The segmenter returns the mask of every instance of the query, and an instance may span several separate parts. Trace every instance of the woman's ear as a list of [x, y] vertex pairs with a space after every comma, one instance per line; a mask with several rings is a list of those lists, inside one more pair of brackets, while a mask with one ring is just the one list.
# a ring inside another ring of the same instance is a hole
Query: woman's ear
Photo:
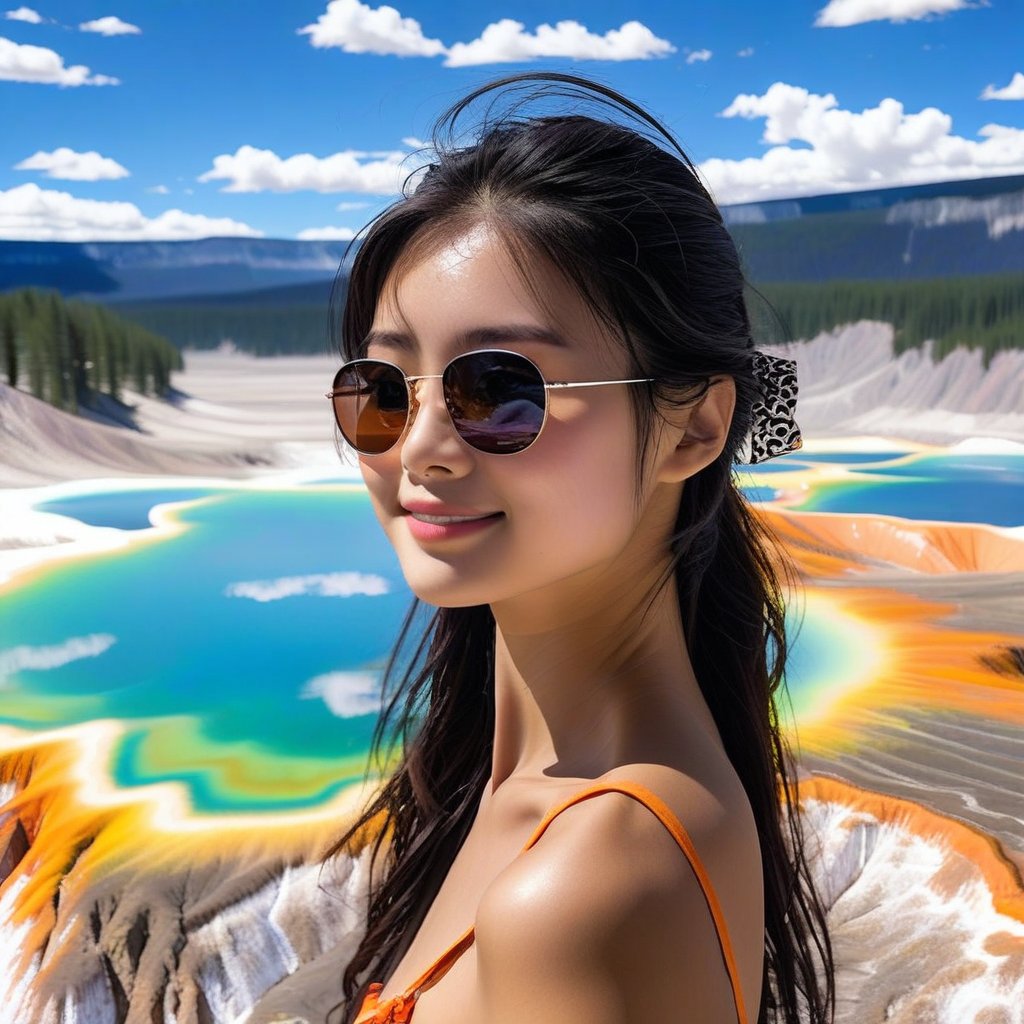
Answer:
[[663, 443], [668, 446], [670, 437], [675, 441], [675, 445], [664, 450], [658, 472], [658, 481], [669, 483], [680, 482], [694, 475], [717, 458], [724, 448], [735, 408], [736, 395], [734, 378], [726, 375], [715, 378], [701, 399], [693, 406], [669, 412], [666, 416], [668, 428], [663, 436]]

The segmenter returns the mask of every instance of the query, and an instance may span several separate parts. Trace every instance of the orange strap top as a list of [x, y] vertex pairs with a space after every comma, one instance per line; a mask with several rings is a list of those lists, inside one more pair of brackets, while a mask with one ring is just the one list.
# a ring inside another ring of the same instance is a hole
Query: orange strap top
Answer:
[[[632, 782], [599, 782], [577, 793], [549, 810], [523, 849], [528, 850], [539, 840], [553, 819], [564, 810], [581, 801], [608, 791], [620, 792], [631, 796], [650, 809], [660, 820], [685, 854], [701, 886], [715, 925], [725, 965], [732, 987], [739, 1024], [749, 1024], [741, 989], [737, 967], [723, 914], [709, 877], [685, 829], [664, 802], [647, 788]], [[416, 998], [440, 980], [474, 941], [474, 927], [470, 926], [406, 991], [382, 1003], [378, 999], [384, 983], [374, 982], [369, 985], [355, 1024], [407, 1024], [411, 1022]]]

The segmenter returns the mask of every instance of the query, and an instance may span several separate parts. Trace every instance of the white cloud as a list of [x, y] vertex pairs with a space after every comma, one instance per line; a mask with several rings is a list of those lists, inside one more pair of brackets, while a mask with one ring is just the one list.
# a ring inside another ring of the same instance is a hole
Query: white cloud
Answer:
[[45, 241], [171, 240], [224, 236], [260, 237], [262, 233], [245, 224], [226, 218], [211, 218], [174, 209], [165, 212], [155, 218], [146, 218], [135, 205], [127, 202], [99, 201], [78, 198], [66, 192], [42, 189], [33, 182], [4, 191], [0, 190], [0, 238]]
[[356, 0], [331, 0], [324, 14], [320, 15], [316, 23], [300, 28], [297, 33], [309, 35], [312, 46], [319, 48], [337, 47], [348, 53], [370, 53], [384, 55], [433, 57], [445, 53], [445, 46], [440, 40], [427, 38], [417, 20], [402, 16], [395, 8], [385, 5], [375, 9]]
[[686, 58], [686, 63], [690, 64], [698, 62], [708, 62], [713, 56], [712, 50], [704, 49], [689, 52]]
[[158, 184], [147, 188], [145, 192], [149, 193], [162, 195], [166, 195], [170, 193], [170, 189], [166, 186], [162, 184]]
[[318, 228], [309, 228], [299, 231], [296, 237], [300, 240], [330, 240], [347, 241], [355, 237], [356, 233], [355, 228], [326, 226]]
[[108, 634], [93, 634], [81, 637], [73, 637], [58, 645], [46, 646], [32, 646], [26, 645], [0, 650], [0, 687], [6, 683], [19, 672], [25, 670], [45, 670], [60, 667], [73, 661], [101, 655], [116, 642], [116, 638]]
[[4, 80], [75, 87], [85, 85], [120, 85], [119, 79], [104, 75], [91, 75], [89, 67], [82, 65], [64, 66], [64, 59], [52, 49], [25, 44], [19, 44], [0, 36], [0, 80]]
[[370, 206], [369, 202], [349, 201], [342, 201], [334, 208], [338, 211], [341, 212], [364, 209]]
[[37, 24], [42, 23], [44, 19], [39, 13], [28, 7], [23, 6], [16, 9], [5, 12], [5, 19]]
[[[738, 160], [709, 159], [700, 168], [721, 203], [731, 203], [877, 187], [1024, 173], [1024, 129], [988, 124], [978, 131], [979, 140], [960, 137], [952, 133], [952, 117], [933, 106], [908, 114], [900, 101], [887, 97], [875, 107], [858, 112], [840, 109], [835, 95], [816, 95], [804, 89], [777, 81], [762, 95], [739, 94], [720, 116], [765, 119], [763, 141], [774, 145], [761, 156]], [[807, 145], [788, 146], [793, 140]]]
[[131, 34], [141, 34], [141, 30], [138, 26], [126, 22], [115, 16], [108, 16], [79, 24], [80, 31], [103, 34], [105, 36], [111, 36]]
[[382, 705], [379, 679], [376, 675], [369, 673], [339, 671], [321, 675], [309, 680], [300, 692], [300, 699], [321, 698], [334, 715], [344, 718], [355, 717], [379, 712]]
[[60, 147], [50, 153], [39, 151], [15, 165], [14, 170], [37, 170], [46, 172], [46, 176], [53, 179], [85, 181], [114, 180], [129, 176], [128, 170], [111, 158], [104, 157], [96, 151], [80, 153], [66, 147]]
[[746, 58], [752, 56], [755, 52], [754, 48], [749, 46], [737, 51], [737, 56], [742, 58]]
[[523, 23], [507, 18], [488, 25], [478, 38], [468, 43], [455, 43], [450, 47], [444, 65], [450, 67], [524, 61], [545, 57], [563, 57], [578, 60], [602, 60], [619, 61], [648, 59], [665, 56], [676, 51], [676, 47], [667, 41], [657, 37], [639, 21], [627, 21], [618, 29], [609, 30], [603, 36], [591, 32], [579, 22], [570, 20], [557, 22], [555, 26], [540, 24], [534, 33], [526, 32]]
[[431, 144], [414, 136], [407, 136], [402, 139], [402, 144], [414, 150], [425, 149], [430, 148]]
[[225, 180], [229, 182], [222, 192], [256, 192], [268, 190], [284, 192], [307, 190], [322, 192], [348, 192], [393, 195], [400, 191], [402, 182], [409, 172], [401, 166], [408, 154], [400, 151], [377, 153], [349, 150], [321, 158], [308, 154], [299, 154], [283, 159], [272, 151], [243, 145], [232, 155], [224, 154], [214, 157], [213, 168], [200, 176], [199, 181]]
[[871, 21], [886, 20], [896, 23], [904, 22], [981, 6], [968, 0], [831, 0], [828, 4], [818, 12], [815, 25], [819, 27], [847, 27]]
[[762, 141], [772, 143], [783, 143], [797, 137], [810, 142], [809, 134], [814, 132], [813, 126], [821, 122], [824, 114], [838, 106], [837, 98], [831, 93], [825, 96], [810, 93], [805, 89], [776, 81], [764, 95], [746, 94], [737, 95], [729, 106], [720, 115], [727, 118], [736, 117], [751, 119], [764, 117], [766, 122]]
[[294, 596], [308, 595], [328, 597], [377, 596], [389, 593], [389, 583], [380, 576], [355, 572], [337, 572], [328, 574], [316, 574], [279, 578], [272, 580], [246, 581], [229, 584], [225, 591], [226, 596], [249, 598], [262, 603]]
[[594, 34], [578, 21], [566, 20], [553, 25], [542, 24], [531, 34], [523, 23], [507, 18], [488, 24], [479, 37], [469, 42], [457, 42], [448, 48], [441, 40], [427, 37], [417, 19], [402, 16], [396, 8], [385, 5], [373, 8], [356, 0], [332, 0], [316, 22], [298, 30], [299, 34], [308, 35], [313, 46], [321, 48], [334, 47], [350, 53], [371, 53], [380, 55], [433, 57], [445, 55], [445, 66], [452, 67], [524, 61], [545, 57], [623, 61], [665, 56], [676, 49], [669, 42], [658, 38], [639, 21], [630, 21], [602, 35]]
[[979, 97], [984, 100], [1024, 100], [1024, 73], [1016, 72], [1008, 85], [1002, 88], [997, 88], [992, 84], [988, 84]]

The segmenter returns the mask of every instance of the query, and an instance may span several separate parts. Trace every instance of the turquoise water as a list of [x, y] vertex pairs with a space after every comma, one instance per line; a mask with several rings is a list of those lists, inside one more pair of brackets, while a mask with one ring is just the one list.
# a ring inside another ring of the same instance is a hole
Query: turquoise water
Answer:
[[806, 511], [885, 514], [911, 519], [982, 523], [1008, 527], [1024, 526], [1024, 456], [1016, 455], [921, 455], [900, 466], [873, 466], [869, 469], [858, 469], [856, 480], [836, 483], [810, 492], [808, 501], [797, 507]]
[[[215, 768], [217, 759], [245, 744], [244, 757], [273, 760], [288, 777], [288, 798], [221, 792], [201, 762], [187, 781], [198, 809], [267, 808], [322, 799], [325, 766], [342, 758], [364, 761], [375, 716], [371, 709], [345, 717], [331, 712], [322, 696], [301, 697], [309, 682], [339, 672], [378, 673], [410, 597], [389, 546], [384, 542], [365, 495], [337, 486], [296, 491], [216, 492], [177, 516], [187, 529], [180, 535], [115, 553], [59, 564], [14, 589], [0, 591], [1, 646], [16, 663], [0, 704], [0, 721], [27, 728], [51, 728], [105, 717], [148, 724], [130, 735], [117, 752], [115, 777], [123, 784], [138, 784], [168, 777], [138, 756], [142, 735], [175, 735]], [[386, 593], [322, 596], [315, 590], [263, 601], [229, 594], [232, 584], [259, 583], [305, 576], [326, 577], [357, 573], [356, 584]], [[11, 642], [62, 657], [81, 648], [96, 651], [58, 666], [18, 668]], [[146, 492], [111, 494], [109, 526], [121, 519], [127, 506], [144, 501]], [[101, 495], [87, 502], [91, 521], [100, 522]], [[349, 710], [359, 711], [367, 699], [348, 700]], [[165, 501], [167, 490], [149, 492], [150, 500]]]
[[739, 488], [749, 501], [756, 503], [766, 503], [775, 500], [778, 494], [777, 489], [766, 486], [758, 485], [749, 486], [750, 485]]
[[182, 502], [223, 492], [208, 488], [182, 487], [168, 487], [159, 489], [134, 490], [80, 494], [56, 498], [38, 503], [34, 506], [37, 510], [70, 517], [91, 526], [116, 528], [124, 530], [140, 530], [150, 526], [149, 512], [155, 505], [168, 502]]
[[743, 465], [736, 467], [744, 471], [750, 471], [765, 475], [776, 473], [786, 473], [810, 468], [815, 465], [826, 464], [874, 465], [902, 459], [911, 453], [899, 451], [873, 452], [833, 452], [809, 453], [802, 451], [786, 454], [775, 458], [765, 463], [752, 466]]
[[774, 461], [783, 468], [787, 468], [786, 463], [790, 460], [807, 462], [813, 464], [829, 463], [850, 464], [872, 464], [898, 460], [908, 456], [911, 452], [895, 451], [890, 450], [875, 452], [822, 452], [809, 454], [802, 452], [798, 455], [791, 454], [783, 456]]
[[[148, 525], [150, 508], [166, 501], [193, 501], [175, 515], [185, 529], [173, 536], [142, 539], [125, 550], [55, 564], [0, 592], [0, 721], [35, 731], [108, 718], [124, 723], [126, 731], [113, 753], [110, 774], [123, 787], [174, 779], [185, 786], [197, 811], [266, 810], [316, 805], [361, 776], [379, 704], [379, 674], [411, 598], [393, 553], [378, 526], [364, 490], [320, 482], [302, 488], [253, 490], [163, 486], [147, 491], [107, 491], [48, 501], [37, 506], [91, 523], [134, 531]], [[885, 467], [868, 454], [872, 467], [849, 480], [811, 490], [804, 508], [894, 514], [1019, 524], [1024, 459], [1004, 456], [919, 457], [902, 466]], [[791, 649], [788, 684], [798, 710], [836, 676], [835, 650], [849, 647], [841, 626], [810, 607]], [[758, 467], [744, 467], [755, 483], [745, 490], [752, 500], [770, 500], [775, 491], [760, 484]]]

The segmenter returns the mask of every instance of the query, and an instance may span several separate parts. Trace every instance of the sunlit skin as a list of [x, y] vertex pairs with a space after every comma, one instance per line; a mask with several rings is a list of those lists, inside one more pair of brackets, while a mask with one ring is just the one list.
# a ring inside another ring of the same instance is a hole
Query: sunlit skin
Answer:
[[[548, 419], [541, 434], [528, 450], [510, 456], [479, 453], [459, 438], [446, 412], [440, 379], [416, 383], [417, 410], [400, 443], [384, 454], [359, 459], [375, 510], [414, 593], [429, 604], [452, 607], [489, 604], [496, 620], [495, 735], [491, 775], [472, 831], [416, 937], [382, 993], [385, 999], [414, 978], [472, 919], [472, 908], [504, 891], [512, 901], [556, 883], [557, 861], [544, 874], [541, 844], [557, 857], [559, 826], [570, 844], [574, 809], [559, 818], [530, 856], [532, 874], [511, 862], [546, 808], [594, 778], [629, 778], [657, 789], [693, 833], [731, 837], [709, 853], [724, 908], [734, 919], [737, 954], [749, 999], [759, 994], [763, 935], [760, 865], [750, 811], [693, 673], [680, 624], [674, 585], [664, 586], [648, 609], [648, 601], [668, 562], [668, 544], [685, 481], [720, 454], [735, 407], [735, 386], [728, 376], [718, 378], [699, 405], [667, 411], [653, 438], [639, 499], [634, 491], [638, 451], [628, 384], [548, 393]], [[415, 260], [385, 283], [371, 331], [390, 335], [369, 345], [367, 356], [397, 363], [407, 375], [437, 374], [460, 351], [459, 336], [474, 329], [527, 324], [557, 332], [564, 345], [526, 339], [479, 346], [519, 351], [537, 363], [547, 381], [615, 380], [632, 377], [626, 355], [567, 280], [548, 264], [534, 265], [543, 286], [539, 302], [526, 285], [496, 235], [481, 225]], [[481, 1011], [475, 946], [417, 1006], [416, 1024], [467, 1020]], [[604, 810], [591, 800], [586, 815], [595, 829], [638, 830], [676, 871], [680, 852], [654, 818], [627, 798], [611, 795]], [[414, 537], [404, 506], [412, 502], [441, 503], [460, 510], [503, 513], [496, 521], [462, 536], [433, 540]], [[703, 985], [709, 1014], [731, 1006], [731, 995], [720, 985]], [[654, 985], [647, 1010], [656, 1011], [671, 996]], [[487, 951], [482, 908], [477, 930], [482, 972]], [[609, 1010], [594, 1006], [594, 1021]]]

